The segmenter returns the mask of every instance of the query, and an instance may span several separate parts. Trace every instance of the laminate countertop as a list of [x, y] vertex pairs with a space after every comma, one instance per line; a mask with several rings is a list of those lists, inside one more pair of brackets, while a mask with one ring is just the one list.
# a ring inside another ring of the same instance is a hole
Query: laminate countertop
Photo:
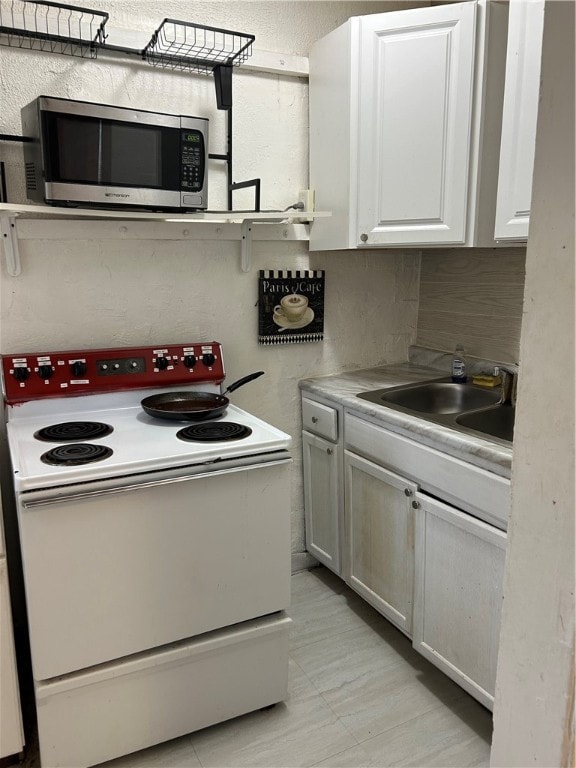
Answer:
[[348, 412], [364, 418], [385, 428], [505, 478], [511, 478], [512, 446], [491, 439], [489, 435], [474, 435], [460, 431], [450, 426], [437, 424], [419, 416], [403, 412], [358, 398], [357, 393], [438, 379], [447, 376], [446, 370], [410, 362], [303, 379], [298, 383], [303, 394], [319, 397], [343, 408]]

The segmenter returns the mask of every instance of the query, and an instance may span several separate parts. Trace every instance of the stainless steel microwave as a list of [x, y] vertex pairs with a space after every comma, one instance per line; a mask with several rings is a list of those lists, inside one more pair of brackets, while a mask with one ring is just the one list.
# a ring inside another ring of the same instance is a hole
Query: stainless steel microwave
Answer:
[[204, 118], [156, 113], [142, 110], [40, 96], [21, 110], [23, 135], [30, 140], [24, 144], [27, 194], [29, 199], [55, 205], [95, 207], [132, 207], [141, 209], [165, 211], [187, 211], [207, 208], [208, 186], [207, 172], [209, 120]]

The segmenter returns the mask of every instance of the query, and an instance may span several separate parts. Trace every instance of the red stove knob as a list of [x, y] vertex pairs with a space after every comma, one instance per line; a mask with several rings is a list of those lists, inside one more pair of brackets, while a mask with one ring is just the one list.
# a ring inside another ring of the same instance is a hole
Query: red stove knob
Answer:
[[71, 365], [71, 372], [74, 377], [81, 377], [85, 375], [87, 370], [87, 366], [85, 362], [81, 361], [74, 361]]
[[198, 361], [197, 360], [196, 356], [192, 354], [189, 354], [184, 356], [183, 361], [186, 368], [192, 369], [196, 363]]
[[16, 381], [23, 382], [27, 380], [29, 376], [30, 372], [27, 367], [18, 367], [14, 369], [13, 375]]
[[216, 358], [215, 357], [212, 353], [207, 353], [202, 355], [202, 360], [205, 366], [209, 367], [213, 366]]
[[51, 378], [54, 373], [54, 367], [48, 364], [43, 364], [38, 367], [38, 375], [41, 379], [46, 380]]
[[160, 370], [165, 370], [168, 368], [169, 364], [169, 360], [165, 357], [158, 357], [156, 360], [156, 367]]

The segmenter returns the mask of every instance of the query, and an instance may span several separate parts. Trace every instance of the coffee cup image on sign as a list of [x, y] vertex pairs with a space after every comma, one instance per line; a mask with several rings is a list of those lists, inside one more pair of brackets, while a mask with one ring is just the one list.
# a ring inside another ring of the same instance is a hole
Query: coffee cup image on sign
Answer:
[[283, 297], [279, 305], [275, 306], [274, 313], [285, 318], [289, 321], [296, 322], [301, 321], [304, 317], [308, 308], [308, 300], [305, 296], [298, 294], [290, 294]]

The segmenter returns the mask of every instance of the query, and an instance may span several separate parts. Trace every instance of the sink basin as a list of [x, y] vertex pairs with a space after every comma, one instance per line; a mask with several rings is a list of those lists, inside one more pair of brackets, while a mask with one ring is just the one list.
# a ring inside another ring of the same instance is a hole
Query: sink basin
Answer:
[[515, 411], [514, 407], [507, 405], [500, 406], [477, 412], [462, 414], [456, 418], [456, 423], [464, 427], [507, 441], [512, 442], [513, 438]]
[[428, 421], [478, 436], [482, 433], [486, 438], [498, 442], [512, 444], [515, 410], [513, 406], [500, 404], [501, 392], [499, 387], [495, 389], [486, 389], [471, 383], [459, 384], [447, 379], [437, 379], [418, 383], [358, 393], [357, 397], [388, 408], [416, 415]]
[[357, 396], [378, 404], [395, 406], [405, 409], [427, 414], [457, 414], [496, 405], [500, 398], [500, 391], [488, 390], [469, 384], [461, 384], [443, 381], [438, 381], [373, 391], [360, 394]]

